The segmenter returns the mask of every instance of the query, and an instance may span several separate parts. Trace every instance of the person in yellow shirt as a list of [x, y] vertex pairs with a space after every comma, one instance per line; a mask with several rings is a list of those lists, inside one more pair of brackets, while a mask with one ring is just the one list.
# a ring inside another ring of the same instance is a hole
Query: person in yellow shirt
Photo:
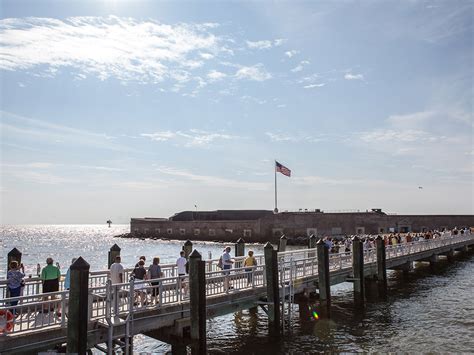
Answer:
[[245, 270], [247, 274], [247, 286], [251, 284], [253, 281], [253, 270], [256, 265], [257, 267], [257, 262], [255, 257], [253, 256], [254, 252], [250, 249], [248, 252], [248, 257], [245, 259], [244, 264]]

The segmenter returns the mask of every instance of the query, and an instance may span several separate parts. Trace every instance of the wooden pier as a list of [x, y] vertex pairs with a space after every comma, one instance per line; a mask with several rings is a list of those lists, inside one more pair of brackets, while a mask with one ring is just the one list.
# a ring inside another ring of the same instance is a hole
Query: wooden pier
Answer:
[[[12, 331], [0, 337], [0, 354], [33, 353], [67, 343], [67, 352], [83, 353], [94, 347], [112, 355], [120, 347], [124, 353], [131, 354], [133, 350], [133, 335], [143, 334], [171, 344], [173, 354], [185, 353], [187, 345], [191, 347], [193, 354], [206, 354], [206, 319], [256, 307], [262, 307], [268, 315], [269, 335], [278, 335], [283, 331], [285, 317], [291, 318], [292, 304], [312, 293], [318, 293], [322, 317], [330, 317], [331, 301], [331, 286], [344, 282], [351, 282], [354, 286], [354, 302], [359, 307], [364, 307], [367, 294], [385, 297], [387, 284], [386, 269], [395, 269], [407, 272], [413, 269], [414, 262], [428, 262], [435, 264], [441, 255], [451, 261], [458, 252], [469, 253], [474, 245], [474, 233], [467, 232], [459, 235], [444, 234], [436, 239], [385, 246], [380, 236], [376, 241], [376, 247], [364, 250], [362, 243], [357, 237], [352, 239], [353, 253], [329, 254], [326, 245], [311, 238], [308, 248], [284, 252], [287, 240], [282, 240], [277, 251], [270, 243], [265, 244], [264, 255], [255, 255], [259, 265], [249, 268], [235, 267], [227, 275], [217, 267], [218, 260], [202, 260], [200, 254], [187, 242], [185, 246], [190, 265], [189, 276], [178, 277], [175, 265], [162, 265], [164, 277], [153, 281], [160, 281], [155, 286], [146, 281], [132, 281], [113, 286], [108, 280], [108, 272], [90, 272], [86, 261], [81, 258], [71, 267], [71, 290], [47, 294], [50, 299], [44, 299], [38, 279], [27, 279], [24, 295], [16, 298], [7, 298], [4, 282], [0, 284], [0, 305], [3, 312], [15, 310], [17, 314]], [[159, 304], [136, 304], [134, 290], [142, 287], [149, 294], [158, 291]], [[243, 261], [244, 241], [239, 239], [234, 265], [241, 266]], [[121, 252], [116, 245], [110, 249], [114, 256]], [[11, 306], [10, 301], [19, 300], [18, 306]]]

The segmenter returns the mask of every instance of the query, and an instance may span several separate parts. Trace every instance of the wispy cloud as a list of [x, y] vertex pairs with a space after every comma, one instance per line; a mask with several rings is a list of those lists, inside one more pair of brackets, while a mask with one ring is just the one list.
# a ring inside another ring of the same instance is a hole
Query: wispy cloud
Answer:
[[217, 81], [225, 78], [226, 76], [227, 78], [227, 74], [215, 70], [211, 70], [207, 75], [208, 79], [211, 81]]
[[307, 89], [311, 89], [316, 88], [323, 87], [327, 84], [323, 83], [319, 83], [321, 84], [312, 84], [306, 85], [302, 88]]
[[357, 74], [347, 73], [344, 75], [344, 79], [349, 80], [364, 80], [364, 76], [361, 74]]
[[9, 18], [0, 21], [0, 42], [4, 50], [0, 54], [0, 68], [6, 70], [29, 70], [36, 68], [50, 76], [55, 76], [61, 68], [69, 68], [76, 71], [79, 76], [94, 76], [104, 80], [112, 77], [124, 81], [136, 81], [146, 83], [157, 83], [166, 80], [181, 82], [186, 81], [193, 71], [203, 66], [206, 61], [220, 55], [225, 57], [228, 53], [227, 43], [214, 33], [215, 24], [183, 24], [169, 25], [150, 20], [146, 21], [111, 16], [107, 17], [71, 17], [64, 20], [48, 18]]
[[250, 41], [246, 41], [248, 48], [253, 49], [263, 50], [264, 49], [269, 49], [273, 47], [281, 46], [284, 42], [286, 40], [282, 39], [278, 39], [274, 40], [268, 40]]
[[303, 61], [302, 61], [295, 67], [291, 69], [291, 72], [296, 73], [302, 71], [306, 65], [310, 64], [310, 62], [306, 60], [305, 60]]
[[238, 79], [258, 81], [264, 81], [272, 78], [272, 75], [268, 72], [266, 70], [263, 65], [264, 64], [259, 63], [259, 64], [252, 66], [246, 66], [239, 68], [234, 76]]
[[253, 190], [266, 190], [269, 188], [269, 184], [265, 183], [244, 181], [214, 176], [196, 174], [188, 171], [164, 166], [156, 169], [160, 173], [173, 176], [187, 180], [194, 181], [204, 184], [208, 186], [216, 187], [237, 188]]
[[214, 142], [219, 140], [223, 141], [236, 139], [240, 138], [240, 137], [221, 132], [210, 132], [202, 130], [196, 129], [191, 129], [188, 131], [159, 131], [152, 133], [142, 133], [141, 136], [147, 138], [151, 139], [153, 141], [164, 142], [172, 140], [178, 144], [187, 147], [208, 147]]
[[293, 57], [300, 52], [296, 50], [289, 50], [291, 51], [286, 51], [285, 54], [288, 58], [292, 58]]
[[114, 137], [105, 133], [98, 133], [49, 122], [18, 115], [4, 111], [0, 111], [2, 119], [0, 127], [5, 135], [12, 136], [16, 136], [20, 138], [27, 136], [40, 140], [47, 141], [53, 143], [76, 144], [121, 151], [130, 149], [121, 145], [114, 143]]

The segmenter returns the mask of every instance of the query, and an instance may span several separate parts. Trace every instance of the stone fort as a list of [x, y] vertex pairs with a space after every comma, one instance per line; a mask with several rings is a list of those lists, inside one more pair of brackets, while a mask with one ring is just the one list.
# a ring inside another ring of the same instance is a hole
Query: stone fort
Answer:
[[173, 239], [189, 239], [197, 241], [224, 241], [233, 242], [242, 237], [248, 242], [258, 242], [275, 241], [283, 234], [288, 237], [309, 236], [313, 234], [317, 236], [330, 236], [364, 234], [374, 234], [396, 232], [404, 233], [411, 232], [421, 232], [437, 229], [448, 229], [474, 226], [474, 215], [408, 215], [386, 214], [380, 209], [374, 209], [364, 212], [333, 212], [329, 213], [318, 210], [303, 210], [296, 212], [285, 212], [275, 213], [269, 210], [227, 210], [205, 211], [185, 211], [177, 213], [169, 218], [131, 218], [130, 232], [145, 237], [153, 237]]

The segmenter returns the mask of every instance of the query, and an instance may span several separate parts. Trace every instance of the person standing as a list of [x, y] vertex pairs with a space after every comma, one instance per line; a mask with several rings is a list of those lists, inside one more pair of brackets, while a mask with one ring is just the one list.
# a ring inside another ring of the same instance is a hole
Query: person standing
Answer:
[[256, 265], [257, 267], [257, 262], [255, 257], [253, 256], [254, 252], [251, 250], [248, 251], [248, 256], [245, 260], [244, 263], [245, 271], [247, 274], [247, 286], [249, 286], [253, 281], [253, 270]]
[[[141, 259], [138, 263], [138, 267], [133, 270], [133, 274], [132, 274], [135, 280], [134, 289], [135, 293], [139, 296], [141, 304], [142, 307], [146, 305], [147, 305], [146, 296], [146, 285], [143, 281], [147, 279], [146, 274], [146, 270], [144, 266], [145, 265], [145, 261]], [[138, 279], [138, 284], [137, 282]]]
[[178, 279], [181, 284], [181, 286], [184, 290], [184, 294], [186, 295], [187, 294], [187, 290], [186, 275], [187, 274], [186, 269], [187, 260], [185, 257], [185, 253], [186, 252], [182, 251], [180, 253], [180, 257], [178, 258], [176, 262], [178, 275], [179, 279]]
[[114, 262], [110, 267], [110, 279], [113, 285], [114, 284], [118, 284], [123, 283], [123, 277], [124, 269], [121, 263], [121, 256], [117, 255]]
[[163, 273], [161, 270], [161, 266], [159, 265], [160, 261], [160, 257], [154, 257], [153, 259], [153, 263], [149, 266], [148, 271], [148, 280], [152, 280], [150, 283], [153, 288], [152, 289], [151, 303], [158, 304], [159, 286], [160, 282], [156, 280], [162, 277], [163, 277]]
[[224, 291], [228, 291], [229, 289], [233, 289], [233, 288], [230, 284], [229, 280], [230, 270], [231, 269], [234, 262], [231, 257], [230, 254], [231, 249], [228, 245], [224, 250], [224, 252], [222, 256], [222, 263], [225, 277], [224, 280]]
[[[18, 265], [18, 261], [10, 261], [10, 269], [7, 273], [7, 277], [8, 289], [11, 297], [19, 297], [21, 292], [21, 288], [24, 286], [24, 282], [23, 278], [25, 277], [23, 264]], [[18, 300], [10, 302], [11, 306], [15, 306], [18, 304]], [[16, 309], [13, 309], [11, 313], [16, 314]]]
[[[69, 267], [66, 274], [64, 284], [64, 288], [65, 290], [69, 290], [70, 288], [70, 275], [71, 271], [70, 267]], [[78, 259], [76, 258], [72, 258], [71, 263], [71, 265]]]
[[[43, 293], [50, 293], [59, 291], [59, 282], [61, 275], [59, 268], [53, 264], [53, 260], [50, 256], [46, 260], [47, 266], [42, 269], [41, 274], [41, 279], [43, 283]], [[44, 296], [46, 300], [50, 298], [53, 300], [55, 299], [55, 296]], [[58, 308], [57, 315], [59, 316], [61, 315], [60, 310], [60, 304], [58, 304]], [[43, 311], [49, 312], [50, 308], [49, 305], [47, 308], [43, 308]]]

